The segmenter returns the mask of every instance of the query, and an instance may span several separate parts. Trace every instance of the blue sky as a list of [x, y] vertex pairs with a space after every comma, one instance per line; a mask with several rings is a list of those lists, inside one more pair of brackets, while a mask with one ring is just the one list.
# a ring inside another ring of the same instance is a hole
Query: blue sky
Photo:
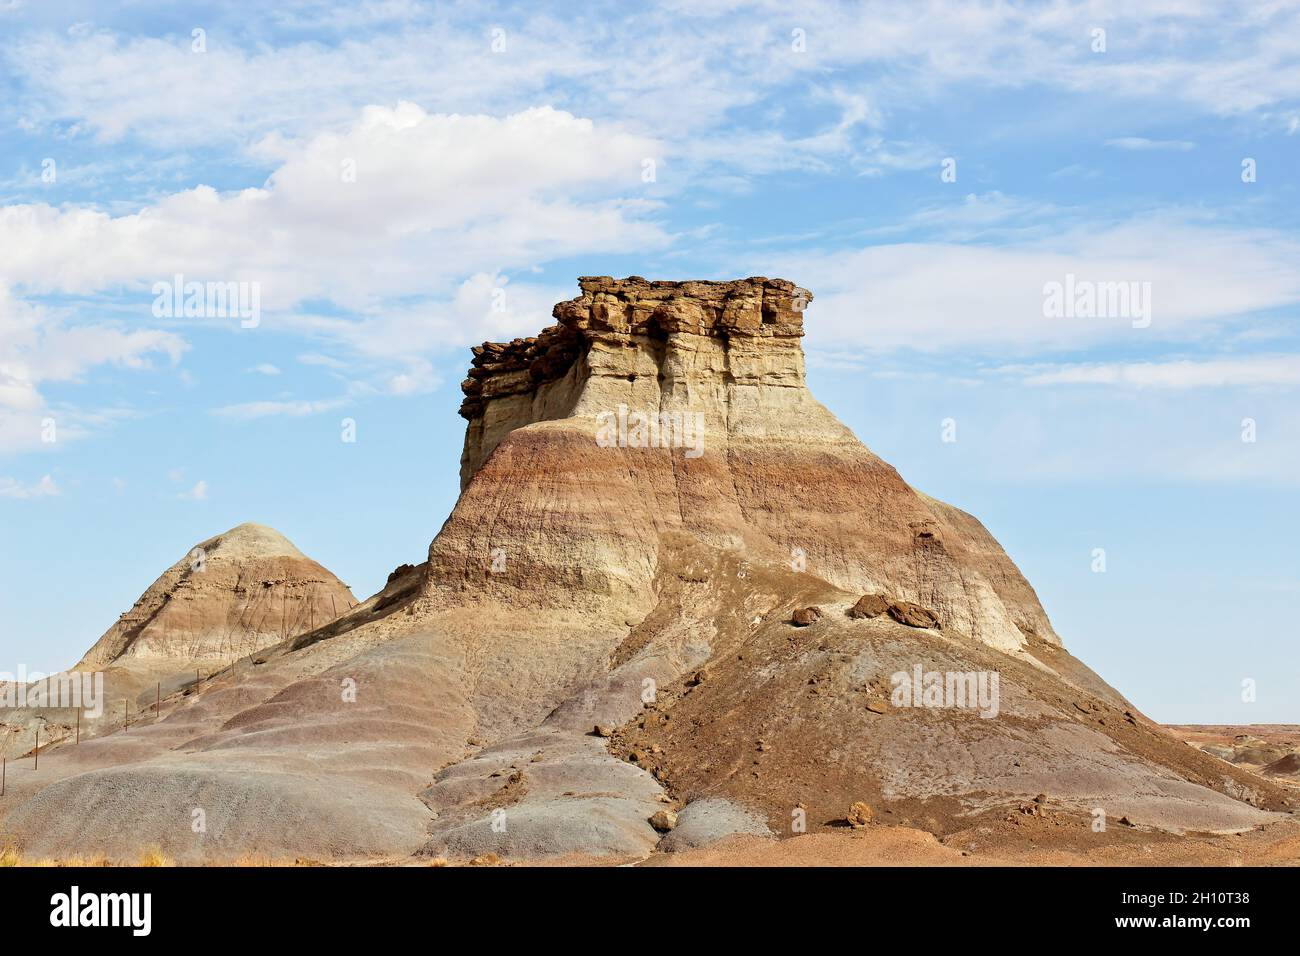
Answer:
[[[1300, 722], [1298, 477], [1300, 473], [1300, 3], [993, 4], [669, 3], [635, 14], [624, 4], [553, 6], [372, 2], [337, 11], [327, 4], [103, 4], [0, 1], [0, 670], [51, 670], [74, 661], [159, 573], [198, 541], [245, 520], [272, 524], [366, 597], [399, 562], [418, 562], [455, 500], [463, 421], [455, 415], [469, 344], [536, 332], [587, 273], [674, 278], [787, 277], [813, 290], [805, 341], [814, 393], [915, 485], [980, 516], [1030, 578], [1067, 645], [1156, 719], [1184, 722]], [[259, 320], [156, 315], [153, 287], [174, 277], [259, 289]], [[1067, 279], [1148, 288], [1150, 313], [1047, 315], [1044, 288]], [[342, 419], [356, 420], [357, 442], [340, 441]], [[955, 420], [957, 441], [941, 441], [943, 420]]]

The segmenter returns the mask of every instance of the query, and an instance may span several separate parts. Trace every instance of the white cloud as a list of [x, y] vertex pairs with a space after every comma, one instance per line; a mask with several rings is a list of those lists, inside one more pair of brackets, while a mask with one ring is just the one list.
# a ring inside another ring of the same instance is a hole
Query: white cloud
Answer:
[[[649, 218], [658, 206], [641, 196], [641, 159], [658, 151], [654, 141], [549, 108], [536, 108], [505, 117], [433, 115], [405, 102], [393, 108], [369, 107], [345, 131], [320, 134], [303, 142], [269, 141], [262, 148], [281, 162], [264, 187], [223, 194], [205, 186], [166, 196], [139, 212], [115, 216], [94, 208], [32, 204], [0, 207], [0, 240], [7, 252], [6, 275], [13, 288], [29, 293], [100, 294], [152, 306], [152, 283], [171, 280], [257, 283], [265, 327], [304, 332], [345, 350], [374, 389], [407, 395], [429, 391], [438, 381], [428, 359], [432, 353], [508, 331], [518, 335], [548, 321], [552, 298], [542, 303], [533, 284], [511, 285], [502, 311], [494, 307], [489, 284], [506, 285], [505, 271], [531, 269], [538, 262], [588, 251], [646, 250], [664, 247], [669, 237]], [[176, 358], [184, 345], [175, 333], [50, 326], [43, 333], [52, 345], [41, 352], [47, 378], [70, 378], [93, 361], [140, 365], [149, 351], [163, 349]], [[297, 413], [320, 403], [248, 404], [221, 410], [228, 418]], [[33, 377], [0, 377], [10, 404], [35, 402]], [[303, 301], [326, 301], [337, 307], [327, 315], [301, 314], [292, 310]], [[192, 319], [233, 327], [236, 320]], [[323, 364], [339, 360], [315, 356], [303, 360]]]
[[1155, 140], [1142, 137], [1131, 137], [1107, 139], [1105, 145], [1129, 151], [1154, 151], [1158, 150], [1189, 151], [1195, 148], [1195, 143], [1183, 140]]
[[[812, 84], [850, 69], [867, 70], [874, 121], [902, 107], [932, 100], [953, 86], [1040, 87], [1172, 102], [1223, 115], [1271, 107], [1300, 96], [1300, 71], [1296, 67], [1300, 10], [1286, 2], [1248, 9], [1166, 0], [1137, 5], [1101, 0], [1086, 4], [971, 4], [954, 0], [883, 0], [865, 15], [859, 3], [812, 0], [792, 19], [785, 1], [678, 4], [589, 15], [515, 12], [506, 27], [506, 51], [492, 54], [487, 20], [470, 10], [393, 7], [354, 15], [273, 14], [295, 36], [308, 19], [313, 30], [334, 30], [342, 42], [266, 42], [270, 27], [248, 31], [257, 41], [243, 41], [239, 28], [210, 32], [208, 53], [192, 54], [188, 35], [124, 38], [104, 30], [26, 34], [7, 51], [10, 68], [24, 80], [27, 123], [70, 123], [110, 138], [128, 134], [193, 145], [223, 140], [246, 144], [273, 130], [304, 133], [303, 123], [330, 124], [368, 103], [410, 99], [429, 109], [510, 111], [537, 102], [563, 102], [592, 115], [618, 115], [649, 129], [698, 131], [719, 126], [734, 109], [775, 100], [794, 83]], [[1090, 31], [1100, 25], [1108, 30], [1108, 52], [1093, 53]], [[790, 32], [797, 22], [807, 41], [797, 53]]]
[[341, 407], [349, 403], [350, 398], [337, 398], [333, 399], [312, 401], [300, 400], [277, 400], [257, 401], [224, 406], [214, 410], [213, 414], [219, 417], [235, 421], [247, 421], [269, 417], [304, 417], [321, 413]]
[[1101, 174], [1099, 170], [1080, 164], [1070, 164], [1054, 171], [1049, 175], [1049, 179], [1082, 179], [1086, 180], [1098, 178]]
[[[1300, 242], [1276, 231], [1195, 224], [1166, 216], [1117, 224], [1087, 222], [1051, 236], [1035, 231], [1029, 237], [995, 246], [937, 241], [884, 244], [843, 252], [775, 254], [747, 262], [747, 273], [793, 277], [815, 294], [805, 320], [811, 346], [824, 348], [857, 345], [874, 350], [978, 348], [1008, 354], [1120, 341], [1148, 343], [1207, 332], [1218, 324], [1253, 312], [1300, 303]], [[1151, 325], [1135, 329], [1130, 318], [1045, 318], [1044, 286], [1072, 275], [1086, 282], [1150, 282]]]
[[233, 31], [209, 32], [207, 53], [193, 53], [189, 33], [167, 37], [123, 37], [104, 29], [83, 35], [33, 34], [11, 45], [7, 52], [10, 70], [25, 78], [30, 88], [25, 110], [35, 122], [75, 121], [107, 140], [130, 134], [186, 145], [208, 145], [216, 141], [246, 145], [273, 131], [300, 134], [340, 121], [369, 103], [417, 97], [435, 110], [454, 89], [458, 97], [451, 110], [473, 101], [480, 108], [517, 108], [541, 90], [548, 79], [582, 75], [594, 67], [565, 26], [534, 19], [534, 33], [512, 29], [509, 55], [492, 56], [486, 31], [455, 29], [442, 18], [438, 28], [350, 36], [341, 44], [302, 42], [241, 47]]
[[[176, 333], [147, 329], [128, 330], [106, 322], [72, 325], [65, 312], [34, 305], [13, 296], [9, 286], [0, 281], [0, 451], [35, 446], [42, 438], [42, 420], [52, 414], [41, 388], [44, 384], [78, 382], [98, 366], [109, 365], [133, 369], [149, 368], [152, 358], [159, 355], [176, 364], [188, 346]], [[78, 437], [77, 420], [84, 423], [116, 417], [115, 411], [102, 410], [55, 414], [58, 441]]]
[[57, 496], [60, 492], [51, 475], [47, 474], [35, 483], [30, 485], [25, 485], [10, 477], [0, 476], [0, 497], [23, 499]]
[[310, 366], [317, 366], [337, 370], [342, 370], [349, 367], [348, 363], [334, 357], [318, 353], [305, 353], [298, 356], [298, 361], [302, 364]]
[[406, 102], [393, 108], [369, 107], [346, 133], [323, 133], [303, 143], [280, 142], [266, 148], [282, 161], [265, 186], [224, 194], [205, 186], [170, 195], [137, 213], [114, 217], [95, 209], [34, 204], [0, 207], [0, 235], [10, 253], [5, 269], [12, 285], [30, 293], [103, 291], [123, 286], [138, 289], [142, 302], [153, 302], [144, 290], [179, 273], [188, 280], [259, 281], [262, 309], [286, 309], [307, 298], [327, 297], [342, 307], [359, 310], [402, 296], [423, 295], [473, 272], [528, 267], [539, 261], [591, 250], [648, 249], [662, 246], [668, 238], [647, 216], [658, 207], [640, 196], [640, 159], [655, 152], [653, 141], [544, 107], [504, 117], [432, 115]]
[[183, 500], [200, 501], [206, 500], [208, 496], [208, 486], [206, 480], [199, 480], [189, 491], [181, 493], [178, 497]]
[[271, 363], [261, 363], [252, 367], [247, 371], [267, 376], [278, 376], [282, 373], [279, 367]]
[[1119, 363], [1089, 363], [1055, 366], [1036, 366], [1003, 369], [1010, 373], [1022, 375], [1024, 383], [1035, 386], [1079, 384], [1114, 385], [1144, 388], [1182, 389], [1271, 386], [1300, 386], [1300, 355], [1256, 355], [1242, 358]]

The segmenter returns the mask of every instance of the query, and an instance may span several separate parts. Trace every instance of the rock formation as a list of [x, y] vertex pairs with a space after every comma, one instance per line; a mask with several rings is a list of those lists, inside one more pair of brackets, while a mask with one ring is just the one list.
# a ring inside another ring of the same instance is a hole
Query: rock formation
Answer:
[[77, 669], [91, 670], [134, 662], [173, 662], [186, 665], [222, 665], [331, 621], [357, 603], [348, 588], [326, 569], [300, 552], [283, 535], [265, 526], [246, 523], [198, 544], [160, 576], [84, 656]]
[[[806, 387], [802, 348], [803, 311], [813, 296], [788, 281], [756, 278], [727, 282], [670, 282], [580, 278], [581, 296], [554, 307], [558, 323], [533, 338], [476, 347], [460, 413], [469, 421], [461, 464], [463, 497], [430, 551], [429, 590], [478, 588], [515, 605], [548, 606], [576, 591], [608, 597], [616, 618], [627, 609], [644, 612], [664, 539], [679, 532], [718, 548], [759, 550], [848, 590], [884, 593], [925, 606], [952, 628], [1000, 650], [1017, 650], [1031, 637], [1059, 643], [1030, 585], [975, 518], [916, 492], [813, 398]], [[493, 552], [505, 560], [506, 572], [484, 577]], [[616, 439], [617, 451], [597, 445], [602, 429]]]
[[[116, 856], [153, 844], [181, 860], [222, 861], [247, 853], [337, 858], [643, 859], [657, 850], [695, 852], [728, 833], [762, 841], [802, 831], [830, 838], [848, 821], [861, 838], [896, 823], [943, 837], [947, 847], [1026, 844], [1026, 828], [1064, 826], [1087, 847], [1127, 838], [1092, 830], [1094, 808], [1154, 831], [1241, 830], [1278, 823], [1291, 798], [1279, 785], [1190, 747], [1166, 733], [1065, 650], [1025, 578], [976, 518], [914, 490], [808, 393], [800, 341], [809, 293], [782, 279], [684, 282], [581, 278], [581, 295], [554, 308], [558, 323], [531, 338], [476, 347], [460, 413], [467, 419], [459, 500], [419, 566], [399, 566], [379, 593], [351, 608], [318, 566], [241, 528], [207, 543], [207, 578], [173, 566], [82, 664], [231, 652], [225, 632], [197, 621], [233, 622], [256, 657], [167, 696], [150, 724], [53, 750], [0, 807], [0, 823], [28, 852], [46, 855], [101, 849]], [[207, 834], [191, 833], [188, 813], [209, 806]], [[239, 542], [260, 541], [252, 564]]]

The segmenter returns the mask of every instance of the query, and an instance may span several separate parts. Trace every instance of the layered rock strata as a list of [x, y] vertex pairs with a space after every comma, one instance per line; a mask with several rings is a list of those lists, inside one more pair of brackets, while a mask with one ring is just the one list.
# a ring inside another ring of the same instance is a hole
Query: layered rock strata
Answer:
[[329, 571], [300, 552], [291, 542], [273, 529], [255, 524], [244, 524], [200, 543], [164, 572], [88, 651], [77, 669], [90, 670], [133, 662], [226, 663], [332, 621], [357, 603], [350, 590]]
[[1000, 649], [1015, 650], [1031, 639], [1059, 642], [1031, 587], [983, 526], [968, 514], [918, 493], [810, 395], [800, 338], [810, 293], [783, 279], [752, 278], [727, 282], [669, 282], [591, 277], [579, 279], [582, 295], [554, 307], [557, 323], [531, 338], [476, 347], [460, 412], [469, 421], [461, 464], [462, 498], [430, 551], [426, 592], [433, 596], [480, 594], [531, 607], [582, 606], [589, 613], [645, 612], [665, 534], [681, 531], [709, 544], [784, 562], [847, 590], [883, 593], [930, 608], [945, 627]]

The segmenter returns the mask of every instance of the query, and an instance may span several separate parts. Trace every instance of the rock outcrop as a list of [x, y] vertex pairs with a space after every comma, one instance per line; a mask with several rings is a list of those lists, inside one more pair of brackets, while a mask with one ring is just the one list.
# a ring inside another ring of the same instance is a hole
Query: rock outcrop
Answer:
[[76, 667], [80, 670], [93, 670], [132, 662], [222, 665], [329, 622], [357, 603], [348, 588], [326, 569], [305, 556], [282, 535], [269, 527], [248, 523], [199, 543], [163, 573], [93, 646]]
[[523, 606], [557, 607], [580, 602], [589, 615], [608, 605], [612, 619], [645, 611], [666, 536], [681, 532], [710, 545], [778, 561], [849, 590], [883, 592], [929, 609], [951, 630], [1003, 650], [1017, 650], [1030, 638], [1059, 642], [1029, 583], [975, 518], [916, 492], [813, 398], [806, 387], [801, 338], [810, 293], [783, 279], [752, 278], [728, 282], [673, 282], [580, 278], [581, 296], [555, 306], [557, 323], [531, 338], [476, 347], [460, 413], [469, 420], [461, 463], [462, 498], [430, 551], [427, 592], [461, 601], [468, 590]]

